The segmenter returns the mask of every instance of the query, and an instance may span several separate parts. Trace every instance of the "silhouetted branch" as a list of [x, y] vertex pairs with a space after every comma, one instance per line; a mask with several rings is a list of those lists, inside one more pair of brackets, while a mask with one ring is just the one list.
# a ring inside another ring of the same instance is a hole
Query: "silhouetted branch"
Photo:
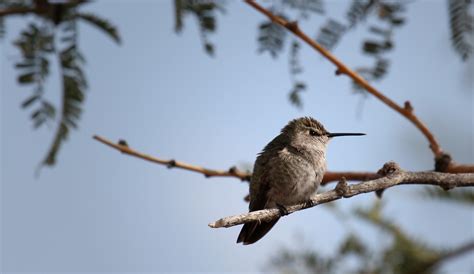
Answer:
[[[288, 214], [304, 209], [343, 198], [348, 198], [360, 194], [379, 191], [398, 185], [408, 184], [427, 185], [435, 185], [447, 190], [457, 187], [470, 187], [474, 186], [474, 173], [458, 174], [451, 174], [436, 172], [413, 172], [403, 171], [395, 162], [389, 162], [377, 173], [384, 177], [351, 185], [348, 185], [344, 179], [339, 182], [334, 190], [315, 195], [307, 202], [286, 207]], [[211, 228], [229, 227], [253, 221], [268, 221], [282, 216], [279, 209], [266, 209], [223, 218], [209, 224]]]
[[[336, 75], [345, 74], [359, 85], [365, 89], [371, 94], [376, 97], [388, 106], [396, 111], [405, 117], [417, 127], [427, 139], [429, 143], [436, 160], [443, 157], [445, 154], [434, 136], [424, 123], [414, 114], [414, 110], [409, 101], [405, 102], [404, 106], [399, 105], [393, 101], [367, 82], [367, 81], [356, 72], [348, 67], [338, 59], [334, 55], [312, 39], [299, 29], [297, 22], [290, 22], [281, 17], [275, 15], [271, 12], [252, 0], [245, 0], [245, 2], [266, 16], [272, 21], [284, 27], [316, 50], [337, 67]], [[474, 172], [474, 165], [464, 165], [460, 166], [453, 162], [452, 162], [447, 165], [445, 170], [438, 170], [440, 171], [449, 172], [449, 170], [467, 172]]]

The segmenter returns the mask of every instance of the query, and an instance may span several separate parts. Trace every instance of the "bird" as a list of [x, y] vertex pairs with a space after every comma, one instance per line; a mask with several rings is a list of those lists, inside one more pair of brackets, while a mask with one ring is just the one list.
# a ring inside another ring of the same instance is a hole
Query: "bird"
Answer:
[[[362, 133], [329, 133], [322, 124], [312, 117], [302, 117], [290, 121], [273, 140], [269, 142], [259, 154], [255, 162], [249, 188], [250, 197], [249, 212], [265, 209], [276, 208], [280, 209], [280, 215], [285, 215], [286, 207], [295, 204], [309, 202], [311, 195], [315, 193], [320, 185], [326, 170], [326, 149], [329, 142], [332, 138], [342, 136], [351, 136], [366, 135]], [[238, 236], [237, 242], [246, 245], [255, 243], [267, 234], [278, 221], [279, 217], [269, 221], [254, 221], [245, 223]]]

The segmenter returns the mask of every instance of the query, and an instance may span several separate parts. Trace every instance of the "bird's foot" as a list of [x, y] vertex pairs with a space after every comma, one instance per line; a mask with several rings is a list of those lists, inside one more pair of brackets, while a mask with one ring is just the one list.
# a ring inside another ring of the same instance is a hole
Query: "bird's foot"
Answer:
[[316, 203], [312, 200], [310, 199], [306, 201], [304, 205], [305, 208], [309, 208], [314, 206], [315, 204]]
[[276, 205], [279, 211], [280, 215], [280, 216], [284, 216], [289, 214], [289, 213], [285, 206], [277, 203]]

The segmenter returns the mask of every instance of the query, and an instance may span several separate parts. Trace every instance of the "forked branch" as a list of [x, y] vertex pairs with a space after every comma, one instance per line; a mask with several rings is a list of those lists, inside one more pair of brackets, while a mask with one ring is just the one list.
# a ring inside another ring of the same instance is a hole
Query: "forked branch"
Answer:
[[[451, 174], [436, 172], [410, 172], [401, 170], [396, 163], [388, 162], [378, 173], [384, 177], [351, 185], [347, 185], [346, 180], [341, 180], [333, 190], [314, 195], [309, 202], [286, 207], [287, 214], [343, 198], [347, 198], [365, 193], [374, 192], [380, 192], [388, 188], [398, 185], [408, 184], [429, 185], [439, 186], [446, 190], [457, 187], [470, 187], [474, 186], [474, 173], [458, 174]], [[211, 228], [229, 227], [254, 221], [268, 221], [282, 216], [279, 209], [266, 209], [223, 218], [209, 224]]]
[[[336, 73], [337, 75], [344, 74], [351, 78], [351, 79], [385, 104], [405, 117], [415, 125], [419, 129], [429, 142], [431, 151], [432, 151], [435, 157], [437, 170], [439, 171], [456, 173], [459, 172], [474, 172], [474, 165], [459, 165], [453, 162], [449, 156], [443, 152], [441, 147], [435, 137], [424, 123], [414, 114], [414, 110], [409, 101], [406, 101], [403, 106], [396, 103], [374, 87], [356, 72], [348, 67], [331, 53], [299, 29], [297, 22], [290, 22], [281, 17], [275, 15], [271, 12], [252, 0], [245, 0], [245, 2], [260, 12], [268, 17], [271, 21], [284, 27], [305, 42], [331, 62], [337, 67]], [[442, 165], [438, 164], [445, 156], [449, 157], [449, 163]], [[438, 169], [438, 167], [442, 167], [442, 169]]]

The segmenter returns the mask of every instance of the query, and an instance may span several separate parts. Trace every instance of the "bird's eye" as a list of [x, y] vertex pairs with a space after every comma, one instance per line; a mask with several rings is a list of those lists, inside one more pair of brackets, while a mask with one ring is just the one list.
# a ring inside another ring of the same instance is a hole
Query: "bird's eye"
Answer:
[[311, 136], [318, 136], [318, 133], [315, 131], [311, 129], [310, 130], [309, 132]]

